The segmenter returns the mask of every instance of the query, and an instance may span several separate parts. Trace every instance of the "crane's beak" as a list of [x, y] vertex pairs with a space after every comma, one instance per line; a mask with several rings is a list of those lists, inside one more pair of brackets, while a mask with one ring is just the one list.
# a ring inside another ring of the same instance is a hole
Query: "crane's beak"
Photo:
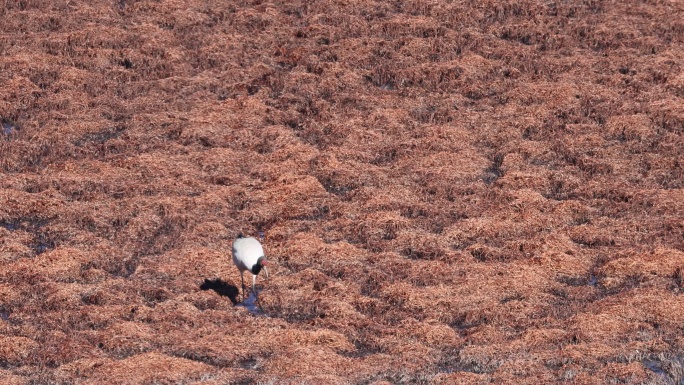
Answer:
[[266, 275], [266, 279], [270, 278], [269, 277], [269, 275], [268, 270], [266, 266], [264, 266], [263, 269]]

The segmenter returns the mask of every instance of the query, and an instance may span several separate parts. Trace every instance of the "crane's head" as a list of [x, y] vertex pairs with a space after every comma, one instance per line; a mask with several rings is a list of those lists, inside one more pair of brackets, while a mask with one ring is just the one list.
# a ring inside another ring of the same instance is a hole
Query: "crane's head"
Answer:
[[258, 259], [256, 264], [252, 267], [252, 272], [253, 274], [258, 275], [263, 268], [267, 279], [269, 276], [268, 271], [266, 267], [269, 263], [263, 256]]

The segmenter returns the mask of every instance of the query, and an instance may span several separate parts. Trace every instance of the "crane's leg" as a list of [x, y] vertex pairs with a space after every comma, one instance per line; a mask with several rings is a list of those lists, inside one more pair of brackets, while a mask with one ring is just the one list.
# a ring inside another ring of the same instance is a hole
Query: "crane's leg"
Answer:
[[253, 280], [252, 289], [255, 296], [255, 303], [259, 308], [263, 313], [263, 309], [259, 299], [258, 294], [255, 289], [256, 275], [253, 275]]
[[244, 271], [241, 271], [241, 275], [242, 291], [242, 302], [244, 302], [245, 285], [244, 282]]
[[255, 295], [256, 298], [255, 284], [256, 280], [256, 275], [253, 275], [252, 290], [252, 291]]

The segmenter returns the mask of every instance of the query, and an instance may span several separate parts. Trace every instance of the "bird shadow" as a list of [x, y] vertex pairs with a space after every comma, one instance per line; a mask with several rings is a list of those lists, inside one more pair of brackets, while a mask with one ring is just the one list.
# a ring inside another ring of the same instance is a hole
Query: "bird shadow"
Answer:
[[235, 286], [224, 281], [218, 278], [214, 279], [205, 279], [203, 283], [199, 286], [201, 290], [212, 290], [221, 296], [224, 296], [229, 298], [233, 305], [237, 305], [238, 301], [239, 289]]

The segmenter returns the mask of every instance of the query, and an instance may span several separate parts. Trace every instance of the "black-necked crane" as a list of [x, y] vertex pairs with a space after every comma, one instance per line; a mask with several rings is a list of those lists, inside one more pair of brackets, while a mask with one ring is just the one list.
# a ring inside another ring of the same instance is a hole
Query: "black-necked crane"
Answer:
[[248, 271], [253, 274], [252, 285], [252, 292], [256, 294], [255, 288], [256, 276], [263, 270], [266, 274], [266, 278], [268, 278], [268, 271], [266, 267], [268, 263], [265, 257], [263, 248], [260, 242], [256, 239], [252, 237], [244, 237], [241, 233], [234, 241], [232, 247], [232, 257], [234, 263], [241, 273], [241, 277], [243, 302], [245, 297], [244, 272]]

